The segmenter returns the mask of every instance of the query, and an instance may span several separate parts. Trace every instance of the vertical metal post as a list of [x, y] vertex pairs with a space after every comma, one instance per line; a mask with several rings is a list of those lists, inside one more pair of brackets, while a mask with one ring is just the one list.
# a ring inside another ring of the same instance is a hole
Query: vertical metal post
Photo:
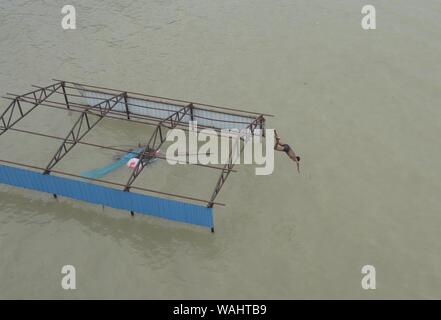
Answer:
[[65, 101], [67, 109], [71, 109], [70, 108], [66, 92], [65, 87], [65, 82], [61, 82], [61, 85]]
[[261, 115], [260, 126], [261, 133], [262, 137], [265, 137], [266, 136], [265, 131], [265, 121], [266, 121], [264, 117], [262, 116], [264, 115]]
[[130, 115], [128, 103], [128, 96], [127, 92], [124, 92], [123, 94], [126, 111], [127, 117], [127, 119], [131, 120], [130, 119]]
[[190, 108], [190, 113], [191, 121], [194, 121], [194, 107], [193, 103], [190, 103], [188, 107]]

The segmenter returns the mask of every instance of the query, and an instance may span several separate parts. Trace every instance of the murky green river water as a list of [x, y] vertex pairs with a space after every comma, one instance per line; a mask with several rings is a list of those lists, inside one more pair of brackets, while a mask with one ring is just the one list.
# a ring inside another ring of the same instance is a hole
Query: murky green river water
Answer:
[[[365, 31], [360, 28], [362, 0], [231, 1], [172, 0], [162, 1], [76, 1], [77, 30], [64, 31], [61, 27], [63, 1], [0, 1], [0, 90], [2, 94], [28, 92], [31, 84], [48, 84], [56, 78], [248, 109], [277, 115], [267, 120], [302, 157], [302, 171], [299, 175], [284, 154], [277, 154], [275, 172], [270, 176], [255, 176], [253, 167], [244, 166], [230, 178], [219, 199], [228, 205], [215, 211], [216, 234], [142, 216], [131, 218], [127, 213], [63, 199], [55, 200], [49, 195], [0, 186], [0, 298], [406, 298], [441, 298], [441, 147], [441, 1], [370, 1], [377, 8], [377, 30]], [[47, 145], [41, 154], [40, 144], [29, 143], [17, 134], [0, 136], [0, 159], [20, 158], [24, 162], [49, 159], [56, 145]], [[138, 137], [126, 127], [105, 121], [98, 132], [104, 143], [138, 142]], [[32, 125], [67, 132], [66, 114], [56, 112], [36, 119]], [[197, 189], [211, 191], [215, 182], [209, 172], [188, 170], [180, 178], [199, 183]], [[75, 265], [78, 289], [67, 292], [60, 287], [62, 265]], [[361, 289], [361, 266], [369, 264], [376, 267], [377, 289], [369, 291]], [[175, 178], [162, 163], [149, 177], [167, 187]], [[94, 160], [94, 153], [78, 153], [75, 164]], [[8, 103], [5, 99], [0, 106], [2, 112]], [[73, 122], [75, 113], [67, 116]]]

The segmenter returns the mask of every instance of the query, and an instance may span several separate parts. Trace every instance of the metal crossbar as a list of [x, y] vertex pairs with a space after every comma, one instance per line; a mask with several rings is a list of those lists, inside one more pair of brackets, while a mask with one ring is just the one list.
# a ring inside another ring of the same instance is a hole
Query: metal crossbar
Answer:
[[[7, 130], [11, 128], [31, 112], [39, 105], [50, 97], [54, 93], [62, 87], [61, 82], [42, 88], [38, 89], [22, 95], [16, 96], [0, 117], [0, 135], [4, 134]], [[32, 106], [26, 110], [25, 110], [23, 105], [20, 102], [25, 98], [29, 99], [28, 101]]]
[[[44, 173], [48, 174], [55, 165], [83, 138], [103, 119], [105, 115], [115, 107], [123, 98], [123, 94], [115, 96], [85, 110], [82, 113], [71, 129], [62, 143], [48, 164]], [[91, 112], [96, 109], [99, 113]], [[90, 117], [90, 115], [97, 116], [97, 118]]]
[[[219, 177], [207, 207], [213, 207], [214, 202], [235, 165], [235, 159], [233, 159], [233, 155], [235, 147], [234, 145], [230, 150], [229, 155], [228, 161], [225, 165]], [[265, 120], [263, 116], [260, 116], [253, 121], [247, 128], [247, 130], [250, 130], [252, 135], [254, 135], [255, 129], [258, 127], [263, 128]], [[242, 152], [244, 148], [244, 144], [242, 144], [240, 148], [240, 152]], [[236, 145], [241, 142], [241, 138], [236, 141]]]
[[147, 160], [153, 156], [160, 148], [166, 140], [166, 136], [163, 131], [164, 129], [164, 125], [170, 123], [166, 128], [173, 129], [180, 123], [182, 122], [185, 116], [191, 112], [192, 106], [190, 103], [189, 105], [179, 110], [160, 122], [155, 129], [144, 149], [140, 152], [139, 161], [128, 180], [124, 189], [124, 191], [129, 191], [131, 186], [146, 166]]

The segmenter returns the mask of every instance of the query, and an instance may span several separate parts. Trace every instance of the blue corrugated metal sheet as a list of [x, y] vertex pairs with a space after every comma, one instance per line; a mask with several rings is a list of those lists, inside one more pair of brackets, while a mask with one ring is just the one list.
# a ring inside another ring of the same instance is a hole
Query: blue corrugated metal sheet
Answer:
[[0, 183], [59, 195], [96, 204], [99, 204], [118, 209], [126, 210], [176, 221], [186, 223], [212, 228], [213, 226], [213, 219], [212, 208], [166, 199], [156, 197], [137, 193], [127, 192], [90, 183], [56, 176], [46, 175], [30, 170], [2, 165], [0, 165]]

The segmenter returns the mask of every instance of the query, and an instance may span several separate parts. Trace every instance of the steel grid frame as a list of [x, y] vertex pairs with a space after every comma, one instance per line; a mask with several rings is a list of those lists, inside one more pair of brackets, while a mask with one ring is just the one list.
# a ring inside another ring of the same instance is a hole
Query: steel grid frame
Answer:
[[[0, 136], [9, 130], [48, 137], [63, 140], [61, 144], [45, 168], [44, 173], [48, 175], [51, 171], [60, 174], [75, 176], [75, 175], [53, 169], [75, 145], [82, 144], [97, 147], [106, 147], [81, 141], [103, 118], [108, 118], [141, 123], [156, 127], [150, 136], [147, 143], [139, 155], [140, 160], [130, 176], [126, 184], [115, 184], [124, 187], [124, 191], [129, 192], [131, 188], [183, 198], [206, 203], [210, 209], [215, 205], [224, 205], [215, 201], [227, 179], [230, 173], [234, 171], [235, 161], [233, 157], [233, 149], [230, 149], [228, 163], [221, 167], [202, 165], [201, 166], [222, 170], [209, 201], [205, 200], [132, 186], [145, 167], [147, 160], [166, 142], [166, 130], [170, 130], [183, 125], [183, 120], [187, 116], [194, 120], [193, 113], [194, 109], [207, 110], [235, 116], [248, 117], [251, 121], [247, 127], [253, 135], [256, 128], [265, 129], [266, 117], [272, 117], [273, 115], [252, 112], [174, 99], [94, 86], [61, 80], [55, 80], [55, 83], [45, 87], [35, 86], [37, 89], [27, 93], [19, 95], [7, 94], [14, 97], [3, 97], [12, 100], [8, 107], [0, 116]], [[13, 128], [16, 124], [39, 106], [56, 108], [82, 113], [64, 138], [53, 136], [32, 131]], [[143, 100], [163, 103], [182, 107], [180, 109], [164, 119], [149, 116], [129, 113], [128, 97]], [[84, 86], [86, 91], [110, 95], [111, 97], [102, 101], [92, 106], [75, 102], [68, 98], [83, 97], [67, 92], [71, 89], [76, 89], [75, 85]], [[64, 103], [48, 100], [55, 93], [63, 96]], [[111, 110], [120, 103], [124, 103], [126, 112]], [[207, 126], [201, 128], [210, 128], [220, 132], [219, 128]], [[112, 182], [96, 179], [96, 181], [112, 184]], [[23, 104], [31, 104], [26, 110]], [[28, 166], [24, 164], [14, 163], [21, 166]], [[242, 143], [241, 151], [245, 148]]]

